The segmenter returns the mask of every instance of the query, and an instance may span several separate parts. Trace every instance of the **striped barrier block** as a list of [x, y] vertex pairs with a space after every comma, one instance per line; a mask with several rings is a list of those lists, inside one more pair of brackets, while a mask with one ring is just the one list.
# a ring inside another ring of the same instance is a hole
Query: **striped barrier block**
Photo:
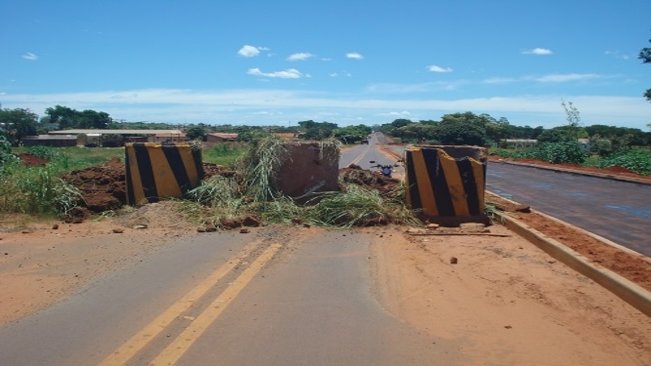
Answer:
[[180, 197], [187, 191], [199, 185], [204, 173], [202, 164], [201, 151], [188, 144], [164, 144], [142, 142], [138, 143], [129, 143], [125, 145], [127, 204], [136, 205], [151, 202], [155, 202], [164, 197]]
[[469, 157], [453, 158], [440, 148], [413, 147], [407, 149], [405, 163], [407, 188], [406, 199], [408, 206], [415, 210], [419, 210], [427, 216], [436, 217], [484, 217], [484, 202], [486, 163]]

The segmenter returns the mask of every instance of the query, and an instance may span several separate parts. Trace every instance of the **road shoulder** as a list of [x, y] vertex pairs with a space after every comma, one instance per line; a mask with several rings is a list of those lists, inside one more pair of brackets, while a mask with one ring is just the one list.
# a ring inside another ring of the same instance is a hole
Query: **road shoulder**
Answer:
[[[644, 364], [651, 362], [651, 318], [647, 317], [595, 283], [553, 259], [521, 237], [515, 236], [506, 240], [489, 237], [460, 237], [453, 240], [446, 237], [424, 237], [406, 238], [395, 232], [390, 242], [379, 240], [373, 244], [372, 270], [375, 278], [375, 292], [387, 310], [421, 330], [444, 339], [467, 339], [474, 345], [468, 351], [475, 359], [469, 364], [571, 364], [575, 365]], [[491, 226], [491, 232], [509, 234], [508, 230], [501, 226]], [[451, 264], [451, 257], [457, 258], [457, 264]]]

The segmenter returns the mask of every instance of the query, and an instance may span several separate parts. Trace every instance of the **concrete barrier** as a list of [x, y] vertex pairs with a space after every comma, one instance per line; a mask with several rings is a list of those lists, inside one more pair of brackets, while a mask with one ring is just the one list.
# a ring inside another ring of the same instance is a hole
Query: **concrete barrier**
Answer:
[[203, 176], [203, 170], [200, 149], [194, 148], [188, 144], [127, 143], [125, 149], [127, 204], [136, 205], [151, 202], [157, 202], [160, 198], [169, 197], [180, 197], [187, 191], [199, 185], [200, 181]]
[[[409, 207], [420, 212], [434, 221], [453, 224], [464, 222], [486, 222], [484, 197], [485, 191], [486, 161], [481, 152], [482, 148], [450, 146], [414, 146], [406, 148], [405, 164], [407, 189], [406, 200]], [[448, 151], [456, 156], [451, 156]]]
[[334, 144], [326, 145], [315, 142], [290, 142], [282, 144], [285, 152], [275, 174], [273, 183], [277, 191], [300, 202], [308, 200], [320, 192], [335, 191], [340, 190], [338, 179], [339, 175], [339, 150]]

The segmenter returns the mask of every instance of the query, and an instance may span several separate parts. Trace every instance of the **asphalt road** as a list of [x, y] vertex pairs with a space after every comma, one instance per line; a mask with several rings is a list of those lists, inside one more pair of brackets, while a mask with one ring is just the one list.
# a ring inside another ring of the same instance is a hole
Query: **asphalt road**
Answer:
[[[339, 164], [340, 168], [344, 168], [353, 163], [364, 169], [380, 170], [378, 168], [370, 168], [375, 165], [393, 165], [397, 162], [395, 158], [384, 153], [379, 150], [379, 145], [384, 144], [384, 136], [380, 133], [373, 133], [369, 139], [369, 144], [358, 145], [341, 153]], [[401, 165], [393, 169], [396, 173], [400, 174], [404, 171]], [[374, 160], [374, 164], [370, 162]]]
[[[604, 237], [647, 256], [651, 256], [651, 186], [600, 178], [498, 163], [489, 163], [486, 182], [487, 189], [499, 195], [530, 206], [537, 210]], [[404, 148], [400, 146], [390, 146], [396, 152], [401, 153]]]
[[368, 270], [370, 234], [332, 231], [322, 235], [303, 238], [271, 235], [265, 230], [266, 236], [254, 240], [253, 234], [207, 233], [186, 241], [180, 241], [163, 251], [153, 254], [137, 265], [122, 269], [90, 285], [75, 295], [33, 316], [0, 328], [0, 365], [161, 365], [406, 365], [457, 364], [458, 345], [437, 342], [435, 347], [430, 337], [419, 333], [383, 310], [371, 292], [372, 285]]
[[530, 206], [540, 211], [595, 233], [636, 251], [651, 257], [651, 186], [580, 175], [557, 172], [547, 170], [490, 162], [487, 171], [487, 189], [505, 197]]

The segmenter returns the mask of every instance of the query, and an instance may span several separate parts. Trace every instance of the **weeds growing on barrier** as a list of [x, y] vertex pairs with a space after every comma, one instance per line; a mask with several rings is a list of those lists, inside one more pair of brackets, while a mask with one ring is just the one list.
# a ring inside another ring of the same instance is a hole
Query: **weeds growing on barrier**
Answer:
[[273, 186], [273, 177], [286, 153], [286, 150], [279, 138], [269, 137], [264, 139], [253, 142], [249, 151], [242, 163], [244, 166], [246, 189], [247, 193], [256, 200], [261, 201], [265, 201], [273, 198], [276, 193]]
[[[251, 145], [250, 149], [239, 168], [245, 175], [242, 183], [231, 177], [212, 177], [186, 194], [189, 199], [203, 205], [204, 209], [188, 206], [183, 210], [192, 217], [201, 217], [200, 221], [218, 224], [224, 220], [241, 219], [249, 215], [254, 215], [269, 223], [309, 222], [316, 225], [346, 227], [395, 223], [418, 224], [414, 214], [404, 206], [403, 190], [381, 195], [377, 191], [350, 184], [343, 186], [343, 192], [323, 193], [305, 205], [298, 205], [291, 198], [282, 196], [277, 193], [274, 186], [275, 173], [286, 156], [287, 152], [283, 145], [283, 141], [276, 138], [266, 138]], [[339, 152], [339, 143], [335, 141], [325, 141], [320, 143], [322, 158], [327, 159], [338, 157]]]

